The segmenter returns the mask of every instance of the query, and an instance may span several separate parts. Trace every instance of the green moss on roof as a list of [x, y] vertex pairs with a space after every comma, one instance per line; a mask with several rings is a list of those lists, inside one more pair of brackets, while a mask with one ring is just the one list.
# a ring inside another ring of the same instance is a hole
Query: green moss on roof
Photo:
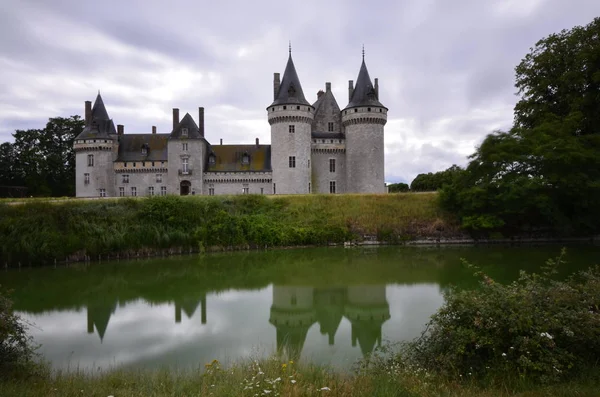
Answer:
[[[215, 157], [215, 164], [208, 163], [207, 172], [241, 172], [245, 171], [254, 172], [271, 172], [271, 145], [216, 145], [211, 147], [212, 153]], [[242, 160], [245, 153], [249, 156], [249, 164], [243, 164]]]

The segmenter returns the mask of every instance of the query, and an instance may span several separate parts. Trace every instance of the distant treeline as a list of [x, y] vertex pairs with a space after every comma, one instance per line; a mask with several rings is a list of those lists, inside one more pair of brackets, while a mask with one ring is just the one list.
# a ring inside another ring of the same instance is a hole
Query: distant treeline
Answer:
[[73, 148], [73, 142], [76, 136], [83, 130], [84, 122], [79, 116], [72, 116], [68, 118], [51, 118], [43, 129], [16, 130], [13, 134], [14, 143], [7, 142], [0, 144], [0, 197], [21, 197], [25, 194], [32, 196], [75, 196], [75, 158]]

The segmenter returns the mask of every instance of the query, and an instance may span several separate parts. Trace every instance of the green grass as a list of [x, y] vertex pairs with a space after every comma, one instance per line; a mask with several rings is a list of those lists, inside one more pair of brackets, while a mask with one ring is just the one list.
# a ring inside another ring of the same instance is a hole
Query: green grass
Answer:
[[203, 250], [275, 247], [338, 244], [348, 241], [361, 240], [366, 236], [391, 243], [426, 237], [446, 237], [458, 234], [457, 222], [453, 217], [440, 211], [435, 194], [390, 194], [386, 195], [344, 195], [258, 196], [252, 195], [207, 197], [197, 196], [183, 197], [173, 196], [138, 199], [56, 200], [31, 199], [20, 202], [0, 202], [0, 262], [10, 266], [47, 264], [57, 261], [75, 261], [90, 258], [171, 253]]
[[151, 370], [123, 370], [119, 369], [93, 373], [77, 371], [69, 373], [63, 372], [49, 373], [17, 379], [0, 380], [0, 395], [5, 397], [16, 396], [102, 396], [257, 396], [324, 396], [399, 396], [424, 397], [445, 396], [490, 397], [519, 396], [525, 397], [560, 396], [598, 396], [600, 384], [597, 374], [574, 382], [544, 386], [536, 386], [521, 382], [505, 382], [492, 387], [484, 387], [468, 382], [455, 382], [434, 378], [422, 372], [399, 372], [392, 367], [382, 373], [356, 373], [350, 374], [336, 373], [325, 367], [306, 366], [296, 367], [295, 363], [275, 358], [259, 361], [248, 361], [223, 369], [218, 362], [207, 363], [196, 370], [177, 370], [173, 369]]

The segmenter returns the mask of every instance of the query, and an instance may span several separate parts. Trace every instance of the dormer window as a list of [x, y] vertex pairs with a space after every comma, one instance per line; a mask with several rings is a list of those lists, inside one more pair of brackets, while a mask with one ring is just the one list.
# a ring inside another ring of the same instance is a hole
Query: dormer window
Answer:
[[216, 163], [216, 156], [214, 154], [210, 154], [209, 157], [209, 165], [215, 165]]
[[185, 127], [181, 129], [181, 135], [185, 137], [189, 136], [188, 135], [188, 128], [185, 128]]
[[250, 155], [249, 157], [248, 153], [244, 153], [242, 157], [242, 165], [249, 165], [250, 163]]
[[141, 150], [141, 154], [143, 155], [147, 155], [147, 148], [144, 146], [142, 146]]

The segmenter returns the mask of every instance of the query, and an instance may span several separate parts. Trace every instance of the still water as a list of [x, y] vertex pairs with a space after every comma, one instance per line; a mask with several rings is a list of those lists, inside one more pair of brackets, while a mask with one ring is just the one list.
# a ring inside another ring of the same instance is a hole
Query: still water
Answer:
[[[519, 270], [537, 270], [549, 257], [556, 257], [561, 250], [558, 246], [536, 247], [453, 247], [431, 248], [389, 247], [363, 249], [325, 248], [201, 255], [48, 268], [27, 268], [0, 272], [0, 284], [14, 290], [15, 309], [31, 324], [30, 333], [41, 346], [40, 353], [58, 369], [77, 369], [163, 367], [194, 368], [216, 359], [222, 362], [269, 356], [279, 351], [295, 361], [312, 362], [345, 369], [383, 343], [409, 340], [419, 336], [428, 319], [444, 302], [444, 292], [452, 286], [460, 288], [477, 288], [477, 280], [472, 277], [473, 271], [462, 265], [461, 258], [478, 265], [498, 281], [507, 282], [517, 278]], [[568, 248], [567, 263], [561, 270], [561, 277], [600, 262], [600, 246], [573, 246]]]

